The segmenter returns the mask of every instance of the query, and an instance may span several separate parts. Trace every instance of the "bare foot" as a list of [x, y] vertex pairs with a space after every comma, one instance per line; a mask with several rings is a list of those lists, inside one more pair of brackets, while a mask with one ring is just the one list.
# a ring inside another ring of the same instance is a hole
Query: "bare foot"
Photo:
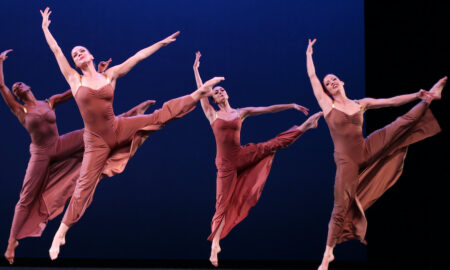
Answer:
[[442, 91], [447, 81], [447, 76], [446, 76], [441, 79], [431, 88], [429, 92], [432, 94], [434, 99], [439, 100], [440, 100], [442, 95]]
[[334, 261], [335, 258], [333, 253], [332, 252], [326, 256], [324, 254], [324, 257], [321, 264], [318, 268], [318, 270], [328, 270], [329, 263], [333, 261]]
[[15, 249], [19, 244], [17, 240], [14, 240], [14, 242], [8, 242], [8, 246], [6, 252], [5, 251], [4, 256], [9, 263], [12, 264], [14, 263], [15, 251]]
[[209, 259], [212, 265], [216, 267], [218, 267], [218, 253], [222, 252], [221, 251], [221, 249], [219, 245], [213, 245], [211, 248], [211, 252], [210, 259]]
[[333, 253], [332, 252], [329, 256], [328, 262], [330, 263], [330, 262], [334, 261], [335, 258]]
[[60, 250], [60, 246], [64, 245], [65, 243], [65, 238], [66, 237], [62, 236], [55, 235], [51, 247], [49, 251], [49, 253], [51, 260], [56, 260], [58, 257]]
[[323, 112], [317, 112], [309, 117], [303, 124], [299, 126], [299, 129], [303, 129], [305, 131], [310, 129], [317, 128], [318, 124], [318, 120], [323, 116]]

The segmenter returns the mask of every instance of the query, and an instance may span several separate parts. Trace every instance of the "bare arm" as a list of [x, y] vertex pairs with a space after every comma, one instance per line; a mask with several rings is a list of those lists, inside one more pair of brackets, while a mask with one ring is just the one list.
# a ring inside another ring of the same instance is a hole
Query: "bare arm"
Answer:
[[325, 93], [321, 83], [316, 74], [313, 60], [312, 56], [313, 52], [313, 46], [316, 41], [316, 39], [315, 38], [312, 42], [309, 38], [309, 42], [308, 47], [306, 52], [307, 64], [307, 72], [310, 79], [311, 85], [313, 89], [313, 92], [322, 110], [326, 113], [330, 110], [331, 110], [331, 106], [332, 102], [331, 98]]
[[[201, 106], [205, 115], [211, 124], [215, 119], [215, 110], [213, 107], [210, 103], [208, 98], [206, 97], [200, 99]], [[199, 73], [200, 59], [201, 55], [200, 51], [196, 53], [196, 58], [193, 66], [195, 78], [197, 86], [197, 88], [200, 88], [203, 84], [202, 80]]]
[[54, 54], [60, 69], [63, 75], [68, 83], [72, 89], [76, 89], [77, 84], [79, 81], [79, 75], [70, 65], [56, 41], [50, 32], [48, 28], [50, 23], [49, 17], [51, 13], [50, 9], [47, 7], [44, 11], [40, 10], [42, 17], [42, 28], [47, 42], [50, 48]]
[[49, 102], [50, 108], [54, 109], [53, 110], [59, 105], [73, 98], [72, 90], [70, 89], [63, 93], [54, 95], [49, 98]]
[[389, 98], [376, 99], [372, 98], [365, 98], [360, 100], [360, 104], [365, 110], [370, 109], [375, 109], [385, 107], [395, 107], [420, 99], [426, 99], [428, 94], [428, 92], [424, 90], [421, 90], [416, 93], [401, 95]]
[[279, 112], [291, 109], [295, 109], [300, 111], [304, 113], [305, 115], [309, 115], [308, 114], [309, 109], [306, 108], [297, 104], [293, 103], [294, 104], [285, 104], [275, 105], [264, 107], [249, 107], [241, 108], [240, 111], [240, 115], [242, 119], [244, 119], [249, 116], [254, 116], [262, 114]]
[[141, 61], [153, 54], [161, 48], [175, 41], [180, 32], [179, 31], [166, 38], [150, 46], [141, 50], [121, 64], [115, 66], [109, 69], [106, 73], [108, 77], [112, 80], [116, 80], [116, 79], [121, 77], [128, 73], [133, 67]]
[[4, 81], [3, 66], [3, 62], [7, 59], [7, 55], [11, 50], [12, 49], [4, 51], [0, 54], [0, 92], [5, 102], [13, 113], [22, 121], [24, 112], [24, 108], [23, 105], [16, 101], [13, 95], [10, 90], [6, 85]]

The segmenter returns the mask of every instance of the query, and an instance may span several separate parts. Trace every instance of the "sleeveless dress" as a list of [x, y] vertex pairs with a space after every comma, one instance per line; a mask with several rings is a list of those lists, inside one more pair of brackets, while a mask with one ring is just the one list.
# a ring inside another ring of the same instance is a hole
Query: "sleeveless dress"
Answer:
[[83, 147], [83, 130], [78, 130], [59, 136], [56, 121], [56, 116], [54, 111], [48, 106], [44, 112], [25, 112], [23, 125], [30, 135], [31, 139], [30, 150], [30, 157], [23, 182], [19, 200], [16, 206], [10, 232], [10, 237], [17, 239], [21, 239], [27, 237], [37, 237], [41, 235], [48, 221], [58, 215], [63, 211], [64, 205], [70, 197], [78, 177], [81, 163]]
[[170, 100], [163, 104], [162, 108], [150, 114], [140, 115], [132, 117], [116, 117], [113, 110], [114, 87], [109, 83], [97, 90], [81, 85], [74, 97], [79, 109], [85, 126], [84, 143], [85, 148], [81, 168], [80, 175], [62, 222], [69, 227], [79, 220], [92, 201], [95, 189], [101, 178], [115, 175], [123, 172], [128, 161], [151, 133], [162, 128], [167, 123], [173, 120], [184, 116], [195, 108], [195, 101], [190, 95]]
[[390, 124], [372, 133], [365, 139], [362, 134], [363, 116], [363, 109], [354, 114], [349, 115], [333, 107], [325, 117], [334, 145], [334, 159], [337, 167], [334, 191], [334, 206], [329, 224], [327, 245], [334, 247], [336, 244], [353, 239], [357, 239], [364, 243], [367, 226], [367, 222], [364, 212], [387, 190], [396, 183], [403, 170], [403, 166], [408, 146], [440, 132], [440, 126], [425, 102], [420, 102], [408, 112]]
[[228, 121], [217, 117], [211, 125], [215, 137], [217, 149], [216, 162], [217, 171], [216, 210], [212, 220], [212, 232], [208, 238], [208, 240], [212, 241], [223, 219], [225, 218], [225, 224], [221, 234], [220, 239], [224, 238], [231, 230], [235, 226], [247, 216], [250, 210], [258, 201], [270, 171], [273, 159], [276, 151], [291, 144], [297, 140], [303, 132], [299, 131], [296, 126], [278, 135], [274, 138], [266, 142], [256, 144], [252, 143], [242, 146], [240, 143], [240, 135], [242, 124], [241, 116]]
[[[32, 141], [30, 145], [30, 157], [20, 194], [20, 198], [16, 206], [9, 236], [17, 240], [27, 237], [40, 237], [48, 221], [59, 215], [63, 210], [73, 193], [80, 171], [84, 148], [83, 135], [84, 129], [78, 130], [59, 136], [55, 112], [49, 107], [43, 112], [26, 112], [23, 125], [30, 135]], [[142, 103], [121, 115], [130, 116], [144, 113], [149, 104]]]

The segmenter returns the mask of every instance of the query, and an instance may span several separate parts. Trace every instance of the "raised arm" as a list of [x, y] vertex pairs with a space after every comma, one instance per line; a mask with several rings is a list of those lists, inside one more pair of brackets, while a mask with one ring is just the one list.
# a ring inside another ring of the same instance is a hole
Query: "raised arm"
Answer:
[[326, 113], [331, 109], [332, 101], [330, 97], [326, 94], [323, 88], [321, 83], [316, 74], [313, 60], [312, 56], [313, 52], [313, 46], [317, 40], [315, 38], [312, 42], [309, 38], [308, 42], [308, 46], [306, 51], [307, 65], [307, 71], [315, 97], [319, 104], [322, 110]]
[[54, 54], [60, 69], [63, 75], [73, 91], [76, 91], [76, 87], [79, 81], [79, 75], [70, 65], [56, 41], [50, 32], [48, 28], [51, 21], [49, 17], [52, 12], [50, 10], [48, 6], [44, 11], [40, 10], [42, 17], [42, 28], [47, 42], [50, 48]]
[[240, 111], [240, 115], [242, 119], [244, 119], [249, 116], [253, 116], [262, 114], [279, 112], [291, 109], [295, 109], [299, 111], [300, 111], [306, 115], [308, 115], [309, 111], [309, 109], [294, 103], [292, 104], [285, 104], [275, 105], [264, 107], [249, 107], [241, 108]]
[[420, 99], [424, 99], [431, 98], [429, 92], [421, 89], [421, 90], [415, 93], [408, 94], [396, 96], [395, 97], [378, 99], [372, 98], [365, 98], [360, 100], [360, 104], [365, 110], [370, 109], [375, 109], [385, 107], [395, 107]]
[[16, 101], [13, 95], [10, 90], [6, 85], [4, 81], [3, 67], [3, 63], [7, 58], [7, 54], [13, 50], [11, 49], [4, 51], [0, 54], [0, 92], [3, 98], [10, 109], [21, 121], [24, 112], [23, 105]]
[[[211, 124], [215, 119], [215, 110], [211, 104], [210, 103], [208, 97], [205, 97], [200, 99], [201, 106], [205, 115]], [[203, 84], [202, 80], [200, 76], [199, 70], [201, 53], [198, 51], [197, 53], [196, 51], [196, 56], [195, 61], [193, 67], [195, 77], [196, 85], [197, 83], [197, 88], [200, 88]]]
[[157, 51], [161, 48], [175, 41], [176, 41], [176, 37], [181, 33], [178, 31], [166, 38], [150, 46], [139, 51], [134, 55], [129, 58], [124, 62], [109, 69], [105, 74], [113, 81], [123, 76], [129, 72], [134, 66]]

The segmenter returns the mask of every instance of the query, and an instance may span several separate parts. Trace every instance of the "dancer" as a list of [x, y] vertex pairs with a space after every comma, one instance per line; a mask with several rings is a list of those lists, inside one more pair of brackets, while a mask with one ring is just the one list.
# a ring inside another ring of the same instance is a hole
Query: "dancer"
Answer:
[[[213, 90], [213, 102], [220, 108], [217, 112], [206, 97], [201, 99], [201, 105], [204, 112], [211, 125], [216, 140], [217, 150], [216, 160], [217, 176], [216, 211], [212, 220], [212, 232], [208, 239], [212, 242], [210, 260], [214, 266], [218, 266], [218, 254], [221, 250], [219, 243], [220, 239], [224, 238], [231, 230], [235, 226], [247, 216], [250, 209], [257, 203], [271, 168], [272, 161], [276, 151], [290, 145], [309, 129], [316, 128], [322, 112], [317, 113], [308, 118], [301, 126], [295, 126], [266, 142], [256, 144], [240, 145], [240, 134], [242, 123], [246, 117], [267, 113], [273, 113], [295, 108], [308, 116], [308, 108], [295, 104], [287, 104], [264, 107], [250, 107], [235, 109], [230, 106], [229, 97], [224, 88], [217, 86]], [[197, 51], [195, 61], [193, 66], [197, 87], [202, 87], [202, 81], [198, 70], [200, 63], [201, 54]]]
[[[334, 191], [334, 206], [329, 224], [328, 236], [325, 252], [319, 270], [327, 270], [330, 262], [334, 260], [333, 250], [336, 244], [353, 239], [358, 239], [364, 243], [367, 226], [367, 222], [364, 211], [372, 205], [385, 191], [395, 184], [402, 172], [404, 159], [409, 145], [439, 133], [441, 128], [428, 107], [432, 100], [440, 100], [441, 92], [446, 83], [447, 77], [442, 78], [434, 85], [430, 91], [421, 90], [416, 93], [409, 94], [383, 99], [364, 98], [358, 101], [349, 99], [345, 94], [344, 83], [334, 74], [327, 74], [323, 80], [324, 89], [316, 74], [312, 57], [315, 40], [310, 40], [306, 51], [307, 63], [307, 70], [315, 96], [324, 113], [335, 148], [334, 157], [337, 168]], [[374, 132], [364, 138], [362, 134], [363, 116], [364, 111], [377, 108], [399, 106], [419, 99], [423, 100], [407, 113], [385, 127]]]
[[[7, 54], [13, 50], [6, 50], [0, 54], [0, 91], [6, 103], [30, 135], [31, 139], [30, 150], [31, 155], [26, 172], [19, 200], [16, 206], [10, 233], [7, 250], [4, 255], [11, 265], [14, 261], [15, 249], [18, 245], [18, 240], [27, 237], [40, 237], [48, 221], [54, 218], [62, 212], [65, 204], [73, 193], [75, 186], [75, 182], [79, 175], [83, 151], [83, 130], [77, 130], [60, 136], [57, 129], [55, 110], [57, 106], [72, 98], [71, 90], [53, 96], [46, 100], [37, 100], [28, 85], [22, 82], [14, 83], [12, 89], [13, 95], [5, 84], [3, 70], [3, 63], [7, 58]], [[130, 116], [143, 113], [155, 101], [146, 101], [121, 116]], [[109, 65], [111, 59], [106, 62], [99, 63], [99, 71], [103, 72]], [[18, 100], [23, 102], [23, 105], [15, 100], [13, 93]]]
[[[71, 55], [76, 67], [82, 70], [82, 76], [70, 66], [62, 51], [48, 29], [50, 23], [49, 16], [51, 12], [48, 6], [45, 11], [41, 11], [43, 31], [48, 44], [55, 56], [61, 71], [70, 86], [84, 122], [85, 128], [84, 136], [85, 150], [79, 179], [77, 180], [75, 189], [61, 224], [54, 237], [49, 253], [52, 260], [57, 258], [60, 250], [60, 246], [65, 244], [65, 236], [69, 228], [80, 219], [92, 201], [94, 192], [100, 179], [105, 176], [109, 177], [122, 172], [128, 161], [138, 148], [151, 133], [162, 128], [169, 121], [182, 117], [194, 109], [197, 101], [201, 98], [211, 94], [213, 86], [225, 78], [220, 77], [214, 78], [189, 95], [166, 102], [161, 109], [156, 111], [152, 114], [127, 118], [125, 117], [119, 118], [115, 117], [112, 105], [116, 80], [126, 74], [139, 62], [148, 57], [162, 47], [174, 42], [179, 33], [179, 31], [166, 38], [138, 52], [121, 64], [112, 67], [102, 74], [95, 71], [93, 61], [94, 57], [85, 47], [77, 46], [72, 49]], [[106, 165], [109, 169], [105, 170]]]

